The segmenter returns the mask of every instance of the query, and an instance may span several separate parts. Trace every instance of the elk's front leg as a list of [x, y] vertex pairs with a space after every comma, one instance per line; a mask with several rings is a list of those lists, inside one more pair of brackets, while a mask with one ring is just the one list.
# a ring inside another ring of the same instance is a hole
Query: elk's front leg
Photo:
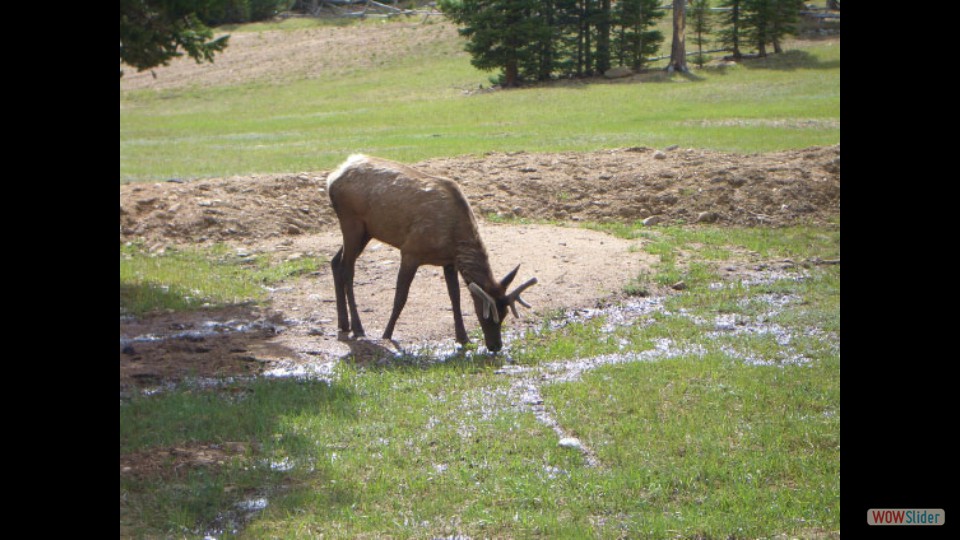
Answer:
[[383, 335], [384, 340], [392, 339], [392, 335], [394, 328], [407, 299], [410, 286], [420, 264], [411, 257], [402, 256], [401, 265], [398, 274], [393, 310]]
[[460, 304], [460, 291], [456, 269], [452, 263], [443, 267], [445, 279], [452, 307], [455, 325], [455, 329], [456, 341], [461, 344], [465, 344], [469, 342], [463, 321]]

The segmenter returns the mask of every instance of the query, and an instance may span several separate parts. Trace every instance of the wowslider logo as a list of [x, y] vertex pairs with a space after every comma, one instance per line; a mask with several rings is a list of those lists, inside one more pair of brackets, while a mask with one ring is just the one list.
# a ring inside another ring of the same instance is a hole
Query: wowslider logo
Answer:
[[944, 525], [945, 514], [943, 509], [870, 509], [867, 513], [867, 522], [869, 525], [886, 526], [905, 526]]

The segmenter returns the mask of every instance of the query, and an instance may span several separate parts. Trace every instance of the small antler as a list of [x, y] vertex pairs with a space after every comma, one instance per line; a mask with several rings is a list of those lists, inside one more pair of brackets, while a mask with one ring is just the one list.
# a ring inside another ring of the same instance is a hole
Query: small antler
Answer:
[[508, 304], [515, 317], [519, 318], [519, 314], [515, 307], [515, 303], [518, 302], [523, 306], [529, 309], [532, 306], [523, 300], [520, 296], [521, 293], [528, 288], [538, 283], [538, 279], [534, 277], [516, 288], [513, 292], [508, 295]]

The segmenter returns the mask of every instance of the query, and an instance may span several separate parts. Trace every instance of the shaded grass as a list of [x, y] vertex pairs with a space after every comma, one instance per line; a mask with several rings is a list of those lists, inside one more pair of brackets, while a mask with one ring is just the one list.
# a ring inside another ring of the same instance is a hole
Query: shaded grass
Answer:
[[[181, 391], [137, 400], [121, 408], [121, 451], [192, 441], [253, 440], [264, 443], [258, 452], [237, 464], [170, 482], [160, 478], [121, 479], [122, 508], [144, 531], [201, 531], [216, 515], [217, 508], [228, 508], [257, 489], [269, 492], [269, 505], [243, 532], [250, 537], [327, 534], [337, 537], [387, 533], [402, 536], [434, 536], [446, 530], [470, 530], [477, 534], [511, 535], [563, 529], [548, 510], [571, 503], [555, 490], [548, 467], [569, 470], [581, 464], [580, 456], [557, 449], [548, 429], [529, 416], [501, 406], [507, 382], [486, 370], [471, 369], [456, 363], [427, 369], [412, 367], [371, 371], [343, 368], [335, 385], [273, 381], [256, 383], [240, 400], [217, 393]], [[279, 472], [269, 464], [281, 461], [293, 466]], [[222, 487], [235, 486], [226, 497]]]
[[285, 427], [286, 419], [306, 416], [324, 418], [349, 418], [355, 416], [355, 396], [341, 385], [288, 380], [284, 381], [261, 381], [236, 386], [227, 394], [185, 388], [154, 397], [134, 396], [120, 410], [120, 456], [168, 448], [189, 447], [196, 444], [251, 443], [246, 454], [236, 456], [224, 463], [202, 467], [163, 467], [159, 474], [120, 473], [120, 514], [121, 531], [128, 529], [132, 536], [155, 536], [165, 534], [202, 533], [197, 524], [209, 523], [239, 502], [278, 489], [288, 476], [272, 464], [291, 455], [300, 456], [309, 443]]

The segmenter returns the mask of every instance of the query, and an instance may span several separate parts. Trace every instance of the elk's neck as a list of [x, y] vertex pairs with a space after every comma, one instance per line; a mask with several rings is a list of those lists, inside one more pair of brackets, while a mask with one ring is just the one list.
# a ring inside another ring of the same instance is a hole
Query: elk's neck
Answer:
[[460, 241], [457, 245], [456, 266], [463, 279], [468, 283], [476, 283], [485, 290], [489, 291], [498, 285], [490, 267], [488, 255], [484, 245], [479, 238]]

